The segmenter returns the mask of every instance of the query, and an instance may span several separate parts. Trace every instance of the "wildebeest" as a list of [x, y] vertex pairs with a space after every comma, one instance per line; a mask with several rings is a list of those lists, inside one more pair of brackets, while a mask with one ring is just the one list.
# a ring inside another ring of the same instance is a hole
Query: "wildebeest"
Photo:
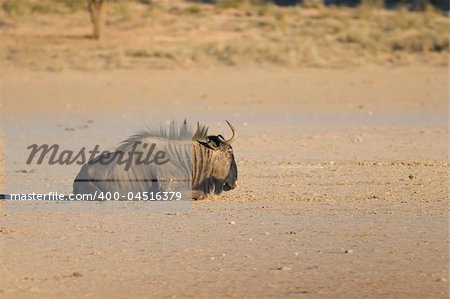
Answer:
[[[188, 187], [192, 198], [196, 200], [205, 198], [209, 194], [213, 193], [218, 194], [235, 188], [238, 175], [237, 167], [231, 144], [236, 139], [235, 128], [226, 120], [232, 132], [232, 137], [227, 140], [221, 135], [208, 135], [208, 128], [197, 123], [197, 129], [193, 135], [185, 121], [179, 129], [173, 121], [168, 131], [164, 128], [142, 131], [124, 141], [113, 151], [103, 153], [87, 163], [83, 165], [74, 182], [73, 189], [73, 194], [88, 194], [113, 193], [121, 194], [121, 199], [130, 199], [128, 194], [138, 194], [146, 192], [172, 191]], [[143, 157], [155, 154], [155, 158], [142, 162]], [[126, 157], [130, 159], [126, 163], [120, 162], [120, 158]]]

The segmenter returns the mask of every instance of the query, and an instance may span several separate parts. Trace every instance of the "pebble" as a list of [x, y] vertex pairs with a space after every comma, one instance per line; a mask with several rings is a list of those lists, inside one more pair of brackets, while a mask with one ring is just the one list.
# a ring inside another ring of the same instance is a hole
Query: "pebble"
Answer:
[[351, 249], [346, 249], [348, 250], [343, 251], [348, 254], [352, 254], [353, 252], [353, 250]]
[[354, 140], [354, 143], [359, 143], [363, 141], [363, 139], [359, 137], [355, 137], [357, 138], [354, 138], [353, 142]]
[[234, 225], [237, 223], [234, 221], [230, 221], [229, 224]]

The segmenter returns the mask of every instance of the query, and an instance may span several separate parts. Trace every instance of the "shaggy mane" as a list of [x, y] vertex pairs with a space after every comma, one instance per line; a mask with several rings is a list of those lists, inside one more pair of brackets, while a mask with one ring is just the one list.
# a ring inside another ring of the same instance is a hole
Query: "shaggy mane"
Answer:
[[139, 131], [125, 140], [120, 143], [116, 149], [119, 151], [124, 151], [131, 146], [137, 142], [150, 137], [161, 138], [169, 140], [189, 140], [187, 139], [199, 140], [207, 138], [209, 128], [204, 125], [197, 123], [197, 129], [193, 136], [192, 133], [191, 126], [186, 124], [186, 119], [180, 127], [175, 121], [171, 121], [169, 127], [160, 125], [160, 128], [150, 127], [145, 130]]

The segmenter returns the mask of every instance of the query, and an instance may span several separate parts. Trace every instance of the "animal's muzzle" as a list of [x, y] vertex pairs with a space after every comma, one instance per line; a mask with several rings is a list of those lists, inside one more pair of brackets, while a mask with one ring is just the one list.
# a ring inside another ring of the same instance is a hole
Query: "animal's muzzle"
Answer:
[[233, 189], [236, 188], [237, 177], [238, 175], [237, 166], [233, 156], [233, 160], [231, 164], [230, 171], [229, 175], [223, 187], [224, 192], [225, 191], [228, 191]]
[[231, 183], [231, 184], [227, 182], [224, 186], [223, 189], [224, 191], [228, 191], [233, 189], [236, 188], [237, 185], [236, 182]]

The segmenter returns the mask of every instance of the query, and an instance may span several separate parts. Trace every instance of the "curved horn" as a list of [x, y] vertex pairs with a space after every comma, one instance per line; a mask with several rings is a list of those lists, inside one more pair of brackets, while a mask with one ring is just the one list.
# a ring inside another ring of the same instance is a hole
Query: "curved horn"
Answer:
[[234, 127], [233, 127], [229, 121], [225, 120], [226, 122], [229, 126], [232, 132], [232, 136], [229, 140], [225, 140], [226, 143], [230, 144], [235, 140], [236, 136]]

